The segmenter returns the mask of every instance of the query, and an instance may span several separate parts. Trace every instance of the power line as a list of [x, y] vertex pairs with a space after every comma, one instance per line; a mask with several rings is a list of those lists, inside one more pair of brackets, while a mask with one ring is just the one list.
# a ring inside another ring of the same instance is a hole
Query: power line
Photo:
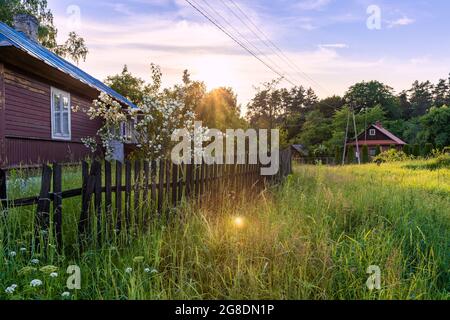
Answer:
[[[218, 29], [224, 33], [235, 42], [254, 57], [257, 59], [273, 72], [283, 79], [284, 79], [291, 84], [291, 85], [296, 86], [293, 82], [286, 78], [283, 74], [276, 70], [262, 59], [259, 57], [250, 49], [238, 40], [225, 29], [219, 22], [215, 21], [215, 19], [210, 17], [206, 11], [202, 11], [205, 10], [194, 0], [185, 0], [188, 4], [201, 14], [204, 17], [209, 21], [215, 25]], [[195, 4], [194, 5], [191, 1], [195, 2]]]
[[[225, 0], [220, 0], [223, 4], [229, 8], [238, 19], [254, 34], [265, 44], [269, 44], [279, 52], [282, 56], [284, 61], [288, 64], [300, 74], [309, 81], [313, 83], [331, 95], [331, 93], [324, 87], [301, 70], [279, 47], [272, 41], [270, 39], [252, 20], [238, 4], [233, 0], [227, 0], [235, 6], [244, 18], [244, 19], [248, 20], [251, 25], [263, 36], [266, 40], [261, 39], [249, 26], [245, 21], [236, 14], [234, 12], [224, 1]], [[280, 55], [277, 56], [281, 58]]]
[[[200, 0], [204, 3], [210, 8], [210, 10], [222, 19], [230, 28], [234, 30], [234, 32], [238, 34], [240, 37], [242, 39], [249, 45], [255, 49], [259, 55], [267, 57], [265, 58], [270, 61], [272, 65], [276, 67], [279, 70], [287, 77], [287, 72], [275, 62], [270, 58], [270, 56], [265, 55], [262, 51], [249, 40], [232, 24], [219, 12], [206, 0]], [[209, 13], [212, 17], [214, 14]], [[204, 8], [202, 10], [206, 11]], [[215, 18], [216, 22], [218, 21]]]

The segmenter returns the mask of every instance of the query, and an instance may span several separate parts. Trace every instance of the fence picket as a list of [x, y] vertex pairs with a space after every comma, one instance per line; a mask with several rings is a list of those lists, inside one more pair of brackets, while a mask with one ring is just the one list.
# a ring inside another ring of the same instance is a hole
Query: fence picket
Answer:
[[116, 204], [115, 202], [116, 210], [116, 229], [119, 231], [123, 230], [122, 229], [122, 163], [118, 161], [116, 161], [116, 176], [115, 180], [116, 184], [115, 188], [116, 190]]
[[179, 165], [173, 164], [172, 169], [172, 203], [175, 208], [177, 205], [178, 197], [177, 193], [178, 185], [178, 166]]
[[[112, 171], [111, 164], [109, 161], [105, 161], [105, 213], [107, 220], [112, 221], [111, 216], [112, 218]], [[111, 227], [108, 223], [108, 228]]]
[[163, 207], [164, 189], [164, 174], [165, 176], [164, 162], [163, 160], [159, 160], [159, 179], [158, 198], [158, 214], [161, 218], [162, 214]]
[[93, 166], [96, 166], [95, 173], [95, 188], [94, 186], [95, 197], [94, 204], [95, 212], [97, 219], [97, 228], [96, 226], [97, 234], [97, 239], [99, 243], [101, 242], [102, 230], [102, 175], [102, 166], [100, 162], [96, 161]]
[[50, 193], [52, 174], [52, 169], [47, 165], [43, 165], [42, 171], [41, 186], [39, 198], [38, 200], [35, 231], [36, 233], [36, 244], [39, 244], [40, 240], [41, 231], [45, 231], [43, 232], [45, 242], [47, 239], [50, 220], [50, 204], [51, 200], [50, 197]]
[[132, 167], [130, 162], [126, 160], [125, 165], [125, 210], [126, 226], [128, 231], [131, 225], [131, 189], [132, 179], [131, 175]]
[[54, 227], [57, 245], [57, 249], [58, 247], [59, 251], [62, 247], [62, 172], [61, 165], [54, 163], [53, 166], [53, 199], [54, 217], [53, 219], [54, 223]]
[[7, 178], [6, 171], [0, 169], [0, 207], [3, 208], [7, 208]]

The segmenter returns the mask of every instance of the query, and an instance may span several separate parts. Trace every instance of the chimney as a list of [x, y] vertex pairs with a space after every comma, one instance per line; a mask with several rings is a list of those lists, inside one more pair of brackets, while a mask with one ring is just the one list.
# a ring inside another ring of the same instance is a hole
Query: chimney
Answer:
[[382, 121], [377, 121], [376, 124], [377, 127], [383, 128], [383, 126], [381, 122]]
[[39, 22], [37, 18], [32, 15], [28, 14], [18, 14], [13, 17], [13, 23], [15, 30], [21, 32], [26, 35], [26, 36], [32, 40], [37, 42], [38, 40], [38, 32]]

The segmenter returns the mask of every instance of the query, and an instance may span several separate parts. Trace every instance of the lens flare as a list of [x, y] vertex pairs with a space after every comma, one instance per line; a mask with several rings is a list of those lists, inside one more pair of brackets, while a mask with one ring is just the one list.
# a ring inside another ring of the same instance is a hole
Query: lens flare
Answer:
[[245, 222], [244, 218], [240, 217], [235, 217], [233, 221], [233, 222], [235, 226], [235, 227], [240, 229], [244, 227], [245, 226]]

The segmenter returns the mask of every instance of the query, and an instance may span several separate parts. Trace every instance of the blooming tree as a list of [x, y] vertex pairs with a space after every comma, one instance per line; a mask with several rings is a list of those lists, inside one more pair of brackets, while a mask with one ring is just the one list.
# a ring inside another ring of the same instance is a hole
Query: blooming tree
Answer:
[[[161, 80], [162, 74], [159, 67], [152, 63], [152, 78], [153, 82], [146, 91], [141, 104], [136, 108], [125, 108], [118, 102], [103, 92], [93, 103], [92, 107], [85, 111], [91, 120], [100, 119], [104, 123], [97, 133], [100, 140], [101, 146], [104, 150], [106, 158], [110, 159], [114, 153], [114, 140], [125, 144], [126, 140], [122, 135], [121, 124], [129, 123], [133, 132], [134, 143], [136, 147], [131, 156], [136, 158], [157, 160], [169, 156], [172, 148], [177, 142], [172, 141], [172, 135], [176, 130], [185, 129], [190, 133], [190, 137], [193, 141], [195, 135], [194, 128], [195, 114], [185, 102], [184, 95], [182, 90], [175, 95], [161, 90]], [[83, 143], [94, 153], [98, 148], [98, 139], [91, 137], [82, 138]]]

